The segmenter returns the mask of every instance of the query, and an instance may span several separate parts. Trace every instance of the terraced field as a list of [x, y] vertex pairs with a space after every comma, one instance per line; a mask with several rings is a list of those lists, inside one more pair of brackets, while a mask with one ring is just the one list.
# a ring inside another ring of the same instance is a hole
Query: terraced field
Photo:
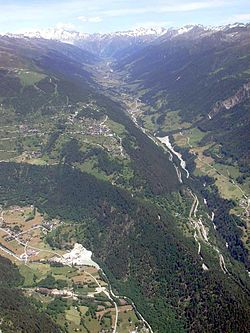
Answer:
[[135, 312], [132, 305], [128, 304], [124, 299], [112, 298], [108, 290], [108, 284], [97, 267], [91, 266], [65, 264], [65, 266], [56, 261], [66, 255], [67, 251], [60, 249], [51, 248], [46, 241], [46, 235], [51, 232], [59, 226], [63, 227], [60, 221], [56, 220], [48, 221], [33, 207], [22, 207], [15, 206], [1, 212], [0, 231], [0, 254], [7, 257], [18, 266], [20, 273], [24, 279], [21, 288], [26, 295], [33, 298], [39, 302], [45, 311], [52, 316], [57, 324], [61, 327], [67, 327], [68, 332], [76, 332], [74, 331], [97, 333], [101, 330], [108, 332], [114, 331], [118, 333], [122, 333], [132, 331], [142, 332], [147, 331]]

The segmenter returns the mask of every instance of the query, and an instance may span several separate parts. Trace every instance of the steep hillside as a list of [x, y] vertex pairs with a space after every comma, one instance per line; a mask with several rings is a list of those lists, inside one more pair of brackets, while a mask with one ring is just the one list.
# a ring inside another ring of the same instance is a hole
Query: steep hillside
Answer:
[[[130, 75], [129, 80], [135, 81], [138, 80], [145, 89], [150, 88], [148, 96], [154, 101], [154, 96], [162, 94], [162, 103], [164, 107], [170, 106], [173, 109], [181, 109], [183, 120], [191, 120], [200, 115], [207, 115], [213, 107], [216, 102], [226, 99], [238, 91], [249, 79], [249, 41], [250, 27], [248, 26], [220, 31], [207, 30], [201, 27], [194, 27], [186, 33], [174, 35], [172, 37], [171, 31], [164, 35], [142, 51], [138, 52], [136, 55], [126, 56], [118, 62], [119, 68], [128, 71]], [[143, 97], [147, 98], [147, 92]]]
[[[10, 135], [8, 140], [8, 130], [2, 132], [2, 147], [11, 141], [10, 157], [16, 160], [27, 160], [25, 156], [41, 157], [41, 163], [44, 163], [43, 156], [47, 162], [60, 161], [67, 152], [67, 142], [71, 141], [76, 143], [76, 152], [81, 149], [82, 157], [78, 156], [70, 161], [83, 163], [89, 160], [96, 165], [95, 169], [104, 167], [104, 176], [110, 176], [115, 173], [114, 177], [119, 178], [118, 169], [126, 169], [132, 176], [128, 179], [133, 187], [133, 182], [142, 183], [147, 187], [147, 183], [152, 185], [149, 191], [153, 190], [157, 193], [162, 191], [166, 193], [174, 189], [177, 185], [177, 179], [174, 169], [166, 156], [162, 155], [161, 150], [153, 145], [148, 138], [135, 127], [132, 122], [119, 105], [96, 92], [96, 87], [90, 73], [90, 67], [96, 59], [76, 47], [57, 42], [33, 39], [12, 39], [12, 46], [9, 46], [10, 39], [5, 37], [3, 41], [7, 45], [4, 50], [11, 57], [13, 52], [20, 62], [20, 66], [15, 60], [10, 64], [5, 65], [1, 71], [2, 78], [1, 85], [3, 124], [19, 135], [15, 143]], [[159, 161], [158, 166], [153, 165], [155, 160]], [[2, 153], [6, 156], [7, 150], [2, 149]], [[26, 133], [32, 142], [27, 142]], [[117, 180], [123, 182], [127, 179]], [[33, 50], [29, 53], [29, 48]]]
[[[164, 116], [168, 110], [178, 112], [182, 122], [189, 122], [203, 128], [210, 126], [208, 121], [212, 116], [217, 124], [222, 124], [217, 120], [221, 118], [227, 122], [231, 118], [229, 130], [233, 137], [234, 123], [234, 113], [238, 113], [238, 132], [246, 132], [249, 125], [246, 113], [236, 111], [236, 108], [243, 108], [249, 99], [248, 87], [250, 78], [249, 69], [250, 61], [249, 57], [250, 47], [249, 39], [250, 33], [250, 24], [216, 31], [199, 27], [194, 27], [186, 32], [179, 34], [170, 31], [157, 40], [148, 47], [134, 55], [125, 57], [118, 62], [119, 69], [130, 72], [128, 81], [136, 83], [139, 90], [143, 90], [142, 99], [154, 107], [156, 111], [160, 113], [158, 117], [159, 129], [164, 121]], [[241, 154], [241, 146], [238, 146], [238, 158], [244, 161], [245, 153]], [[225, 144], [226, 140], [220, 139], [215, 127], [215, 135], [219, 143]], [[218, 111], [225, 109], [222, 114]], [[245, 151], [245, 144], [242, 149]], [[231, 104], [230, 100], [235, 100]]]
[[[48, 286], [65, 287], [65, 281], [55, 282], [55, 277], [48, 275], [44, 279], [30, 271], [27, 248], [37, 258], [32, 264], [44, 266], [49, 263], [39, 257], [40, 249], [18, 240], [23, 236], [19, 226], [9, 228], [4, 213], [8, 208], [14, 211], [28, 206], [32, 208], [24, 223], [34, 219], [37, 210], [50, 229], [41, 236], [34, 237], [36, 242], [44, 241], [45, 251], [49, 248], [59, 252], [71, 249], [74, 243], [80, 243], [93, 252], [95, 259], [103, 269], [115, 293], [131, 299], [130, 303], [144, 316], [137, 318], [140, 327], [142, 317], [147, 321], [154, 332], [249, 332], [249, 292], [247, 267], [247, 252], [241, 242], [236, 218], [229, 218], [226, 228], [221, 227], [230, 240], [228, 245], [214, 227], [210, 206], [216, 213], [219, 224], [232, 206], [219, 201], [214, 195], [207, 205], [203, 199], [212, 193], [213, 184], [206, 179], [207, 186], [203, 187], [201, 179], [193, 176], [180, 182], [176, 158], [170, 155], [154, 137], [140, 127], [128, 113], [126, 104], [119, 90], [107, 89], [96, 82], [96, 77], [104, 72], [94, 72], [102, 66], [100, 59], [75, 46], [44, 39], [2, 37], [0, 49], [0, 103], [0, 203], [1, 207], [0, 232], [1, 253], [17, 263], [21, 275], [32, 280], [25, 287], [19, 284], [17, 289], [33, 286], [37, 280], [42, 283], [40, 287]], [[93, 305], [89, 300], [93, 295], [93, 286], [89, 283], [82, 297], [88, 306], [88, 311], [74, 298], [70, 310], [60, 299], [47, 296], [52, 305], [42, 304], [39, 311], [47, 307], [47, 312], [54, 321], [48, 321], [48, 333], [55, 320], [60, 327], [56, 329], [71, 333], [80, 328], [86, 333], [90, 331], [84, 321], [95, 318], [103, 329], [92, 327], [91, 333], [108, 332], [107, 320], [110, 327], [115, 327], [110, 314], [98, 317], [98, 305], [108, 299], [102, 288]], [[19, 290], [13, 298], [22, 308], [27, 300]], [[7, 300], [4, 304], [7, 319], [13, 307]], [[21, 281], [17, 268], [9, 268], [17, 277], [12, 284]], [[79, 322], [74, 320], [76, 308], [81, 314]], [[0, 328], [4, 330], [8, 319], [0, 322]], [[4, 269], [6, 263], [1, 261], [0, 268]], [[2, 291], [5, 298], [9, 295], [6, 290]], [[31, 222], [32, 231], [38, 227]], [[19, 245], [21, 250], [15, 254], [12, 249], [17, 250]], [[31, 332], [25, 325], [23, 332]], [[73, 321], [75, 325], [68, 325], [67, 321]], [[63, 313], [66, 323], [58, 313]], [[118, 324], [117, 332], [123, 332]]]
[[25, 297], [21, 291], [17, 289], [17, 286], [21, 284], [22, 278], [16, 266], [13, 265], [10, 260], [0, 256], [0, 320], [1, 318], [0, 326], [1, 330], [8, 333], [25, 332], [35, 333], [44, 332], [59, 333], [63, 331], [44, 313], [41, 313], [29, 299]]
[[230, 331], [247, 332], [248, 294], [245, 289], [243, 280], [225, 275], [216, 261], [216, 252], [208, 246], [203, 247], [202, 255], [209, 268], [208, 272], [202, 268], [192, 238], [183, 235], [179, 229], [176, 217], [171, 216], [170, 206], [166, 211], [158, 206], [153, 205], [146, 201], [131, 198], [130, 194], [120, 190], [103, 181], [99, 181], [94, 177], [65, 166], [59, 166], [43, 167], [1, 163], [1, 199], [9, 205], [18, 204], [25, 205], [34, 204], [43, 214], [47, 214], [51, 218], [58, 217], [65, 221], [69, 221], [75, 225], [67, 237], [61, 226], [49, 239], [50, 244], [57, 247], [70, 241], [70, 235], [89, 248], [93, 250], [96, 257], [104, 267], [116, 289], [133, 299], [144, 316], [158, 332], [189, 332]]
[[249, 135], [250, 124], [249, 120], [250, 44], [250, 25], [239, 24], [216, 29], [199, 26], [192, 26], [179, 30], [171, 30], [147, 47], [133, 55], [124, 55], [113, 67], [120, 71], [121, 76], [127, 75], [124, 87], [142, 101], [141, 108], [137, 121], [152, 133], [160, 135], [171, 135], [171, 142], [183, 153], [188, 164], [188, 169], [192, 171], [195, 176], [210, 176], [215, 183], [219, 196], [232, 202], [234, 206], [230, 212], [243, 219], [239, 229], [244, 232], [243, 241], [249, 250], [249, 186], [250, 182], [249, 171], [249, 158], [250, 154]]

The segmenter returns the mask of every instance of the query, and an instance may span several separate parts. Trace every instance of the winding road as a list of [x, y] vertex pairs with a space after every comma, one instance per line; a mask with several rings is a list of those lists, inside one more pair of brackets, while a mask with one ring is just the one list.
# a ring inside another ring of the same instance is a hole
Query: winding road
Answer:
[[[198, 244], [198, 254], [200, 257], [202, 261], [205, 261], [204, 260], [200, 253], [201, 253], [201, 244], [199, 240], [200, 239], [206, 243], [210, 246], [218, 253], [219, 257], [219, 263], [220, 267], [224, 274], [230, 274], [226, 266], [224, 258], [219, 249], [219, 248], [212, 244], [210, 242], [208, 238], [208, 234], [205, 227], [202, 222], [202, 220], [200, 217], [197, 221], [197, 214], [199, 203], [198, 197], [189, 190], [189, 192], [193, 198], [193, 202], [189, 213], [189, 219], [194, 228], [194, 238], [195, 240]], [[201, 267], [205, 270], [209, 270], [208, 269], [207, 265], [203, 262]]]

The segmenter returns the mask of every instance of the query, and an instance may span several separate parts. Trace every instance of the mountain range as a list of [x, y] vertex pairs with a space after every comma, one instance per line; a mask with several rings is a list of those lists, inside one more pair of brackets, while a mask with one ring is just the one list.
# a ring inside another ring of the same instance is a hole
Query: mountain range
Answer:
[[59, 27], [27, 32], [20, 34], [6, 34], [9, 36], [24, 37], [37, 38], [41, 38], [60, 41], [66, 43], [72, 44], [84, 49], [88, 50], [96, 54], [104, 56], [114, 56], [115, 52], [130, 47], [136, 50], [138, 46], [142, 47], [148, 44], [162, 36], [173, 39], [181, 35], [188, 37], [195, 33], [198, 38], [197, 33], [202, 34], [212, 34], [218, 31], [227, 31], [231, 29], [245, 28], [247, 25], [240, 23], [230, 24], [230, 25], [215, 27], [207, 27], [200, 25], [190, 25], [180, 28], [171, 28], [167, 29], [162, 27], [150, 28], [138, 28], [133, 30], [102, 34], [102, 33], [89, 34], [63, 28]]
[[174, 38], [184, 34], [187, 38], [198, 31], [200, 34], [204, 33], [211, 34], [217, 31], [226, 31], [232, 29], [244, 28], [248, 25], [241, 23], [235, 23], [224, 26], [214, 27], [206, 27], [202, 25], [189, 25], [179, 28], [143, 28], [143, 27], [132, 30], [109, 33], [99, 33], [89, 34], [67, 29], [61, 27], [30, 31], [25, 32], [21, 34], [6, 34], [9, 36], [37, 38], [41, 38], [60, 41], [66, 43], [72, 44], [91, 51], [96, 54], [97, 53], [103, 56], [114, 55], [109, 49], [126, 48], [129, 46], [141, 45], [142, 47], [148, 44], [162, 36], [169, 38]]
[[[133, 329], [139, 333], [187, 333], [230, 332], [245, 333], [250, 331], [249, 241], [250, 149], [249, 139], [250, 79], [250, 24], [235, 24], [222, 27], [187, 26], [179, 29], [140, 29], [133, 31], [91, 35], [61, 29], [0, 36], [0, 329], [4, 333], [72, 332], [79, 331], [90, 333], [129, 332]], [[77, 242], [93, 252], [93, 258], [103, 270], [99, 274], [90, 267], [69, 267], [52, 260], [56, 256], [61, 257], [73, 249]]]

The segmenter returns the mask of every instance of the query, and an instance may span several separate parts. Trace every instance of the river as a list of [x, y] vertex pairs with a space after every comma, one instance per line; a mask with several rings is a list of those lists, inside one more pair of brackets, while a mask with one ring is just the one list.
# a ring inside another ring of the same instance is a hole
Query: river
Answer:
[[[183, 159], [181, 153], [178, 152], [174, 150], [174, 148], [171, 143], [168, 135], [164, 137], [156, 137], [157, 139], [167, 147], [170, 152], [171, 153], [173, 154], [179, 159], [181, 168], [183, 169], [186, 174], [186, 178], [189, 178], [189, 172], [186, 167], [186, 163]], [[170, 159], [172, 162], [172, 156], [170, 153]], [[177, 173], [177, 174], [179, 178], [178, 171]]]

